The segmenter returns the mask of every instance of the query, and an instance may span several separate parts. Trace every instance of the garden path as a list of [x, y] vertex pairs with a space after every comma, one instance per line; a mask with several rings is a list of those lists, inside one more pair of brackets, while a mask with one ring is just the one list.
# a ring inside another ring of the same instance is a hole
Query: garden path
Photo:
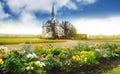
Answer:
[[[51, 45], [55, 47], [61, 47], [66, 48], [75, 46], [80, 42], [76, 40], [67, 40], [66, 42], [62, 42], [54, 43], [34, 43], [30, 45], [34, 48], [37, 44], [43, 44], [45, 47]], [[10, 44], [6, 45], [2, 45], [8, 47], [10, 49], [17, 49], [21, 47], [21, 44]], [[1, 46], [1, 45], [0, 44], [0, 46]]]

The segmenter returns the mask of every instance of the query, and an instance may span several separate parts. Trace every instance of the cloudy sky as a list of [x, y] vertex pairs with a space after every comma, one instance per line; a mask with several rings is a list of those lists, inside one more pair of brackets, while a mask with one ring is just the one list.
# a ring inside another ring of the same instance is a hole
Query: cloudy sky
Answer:
[[41, 34], [42, 30], [41, 29], [42, 23], [50, 19], [51, 15], [51, 8], [53, 3], [55, 4], [55, 8], [56, 18], [59, 20], [70, 21], [77, 29], [79, 34], [80, 33], [85, 33], [94, 35], [97, 34], [111, 35], [116, 34], [120, 34], [120, 0], [0, 0], [0, 33], [13, 34]]

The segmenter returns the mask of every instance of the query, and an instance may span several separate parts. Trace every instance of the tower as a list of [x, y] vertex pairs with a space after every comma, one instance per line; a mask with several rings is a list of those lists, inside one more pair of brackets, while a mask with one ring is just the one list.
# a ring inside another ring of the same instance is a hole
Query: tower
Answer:
[[52, 6], [52, 13], [51, 14], [53, 20], [55, 17], [54, 7], [54, 3]]

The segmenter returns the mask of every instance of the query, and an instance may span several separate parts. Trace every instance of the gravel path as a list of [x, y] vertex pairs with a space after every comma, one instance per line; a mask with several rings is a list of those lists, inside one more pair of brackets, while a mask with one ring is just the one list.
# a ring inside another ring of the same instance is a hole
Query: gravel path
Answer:
[[[46, 48], [46, 46], [51, 45], [55, 47], [63, 47], [64, 48], [76, 46], [79, 42], [74, 40], [67, 40], [66, 42], [52, 43], [35, 43], [30, 45], [34, 48], [37, 44], [43, 44]], [[5, 46], [9, 48], [10, 49], [16, 49], [20, 48], [22, 44], [10, 44], [8, 45], [0, 45], [1, 46]]]

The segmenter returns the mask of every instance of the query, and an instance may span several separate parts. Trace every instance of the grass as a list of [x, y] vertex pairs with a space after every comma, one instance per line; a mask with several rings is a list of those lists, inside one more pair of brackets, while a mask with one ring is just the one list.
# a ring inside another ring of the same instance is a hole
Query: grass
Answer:
[[115, 68], [104, 73], [102, 74], [120, 74], [120, 65], [117, 65], [119, 66]]
[[0, 44], [10, 44], [23, 43], [50, 43], [61, 42], [65, 42], [67, 40], [48, 40], [37, 38], [0, 38]]

